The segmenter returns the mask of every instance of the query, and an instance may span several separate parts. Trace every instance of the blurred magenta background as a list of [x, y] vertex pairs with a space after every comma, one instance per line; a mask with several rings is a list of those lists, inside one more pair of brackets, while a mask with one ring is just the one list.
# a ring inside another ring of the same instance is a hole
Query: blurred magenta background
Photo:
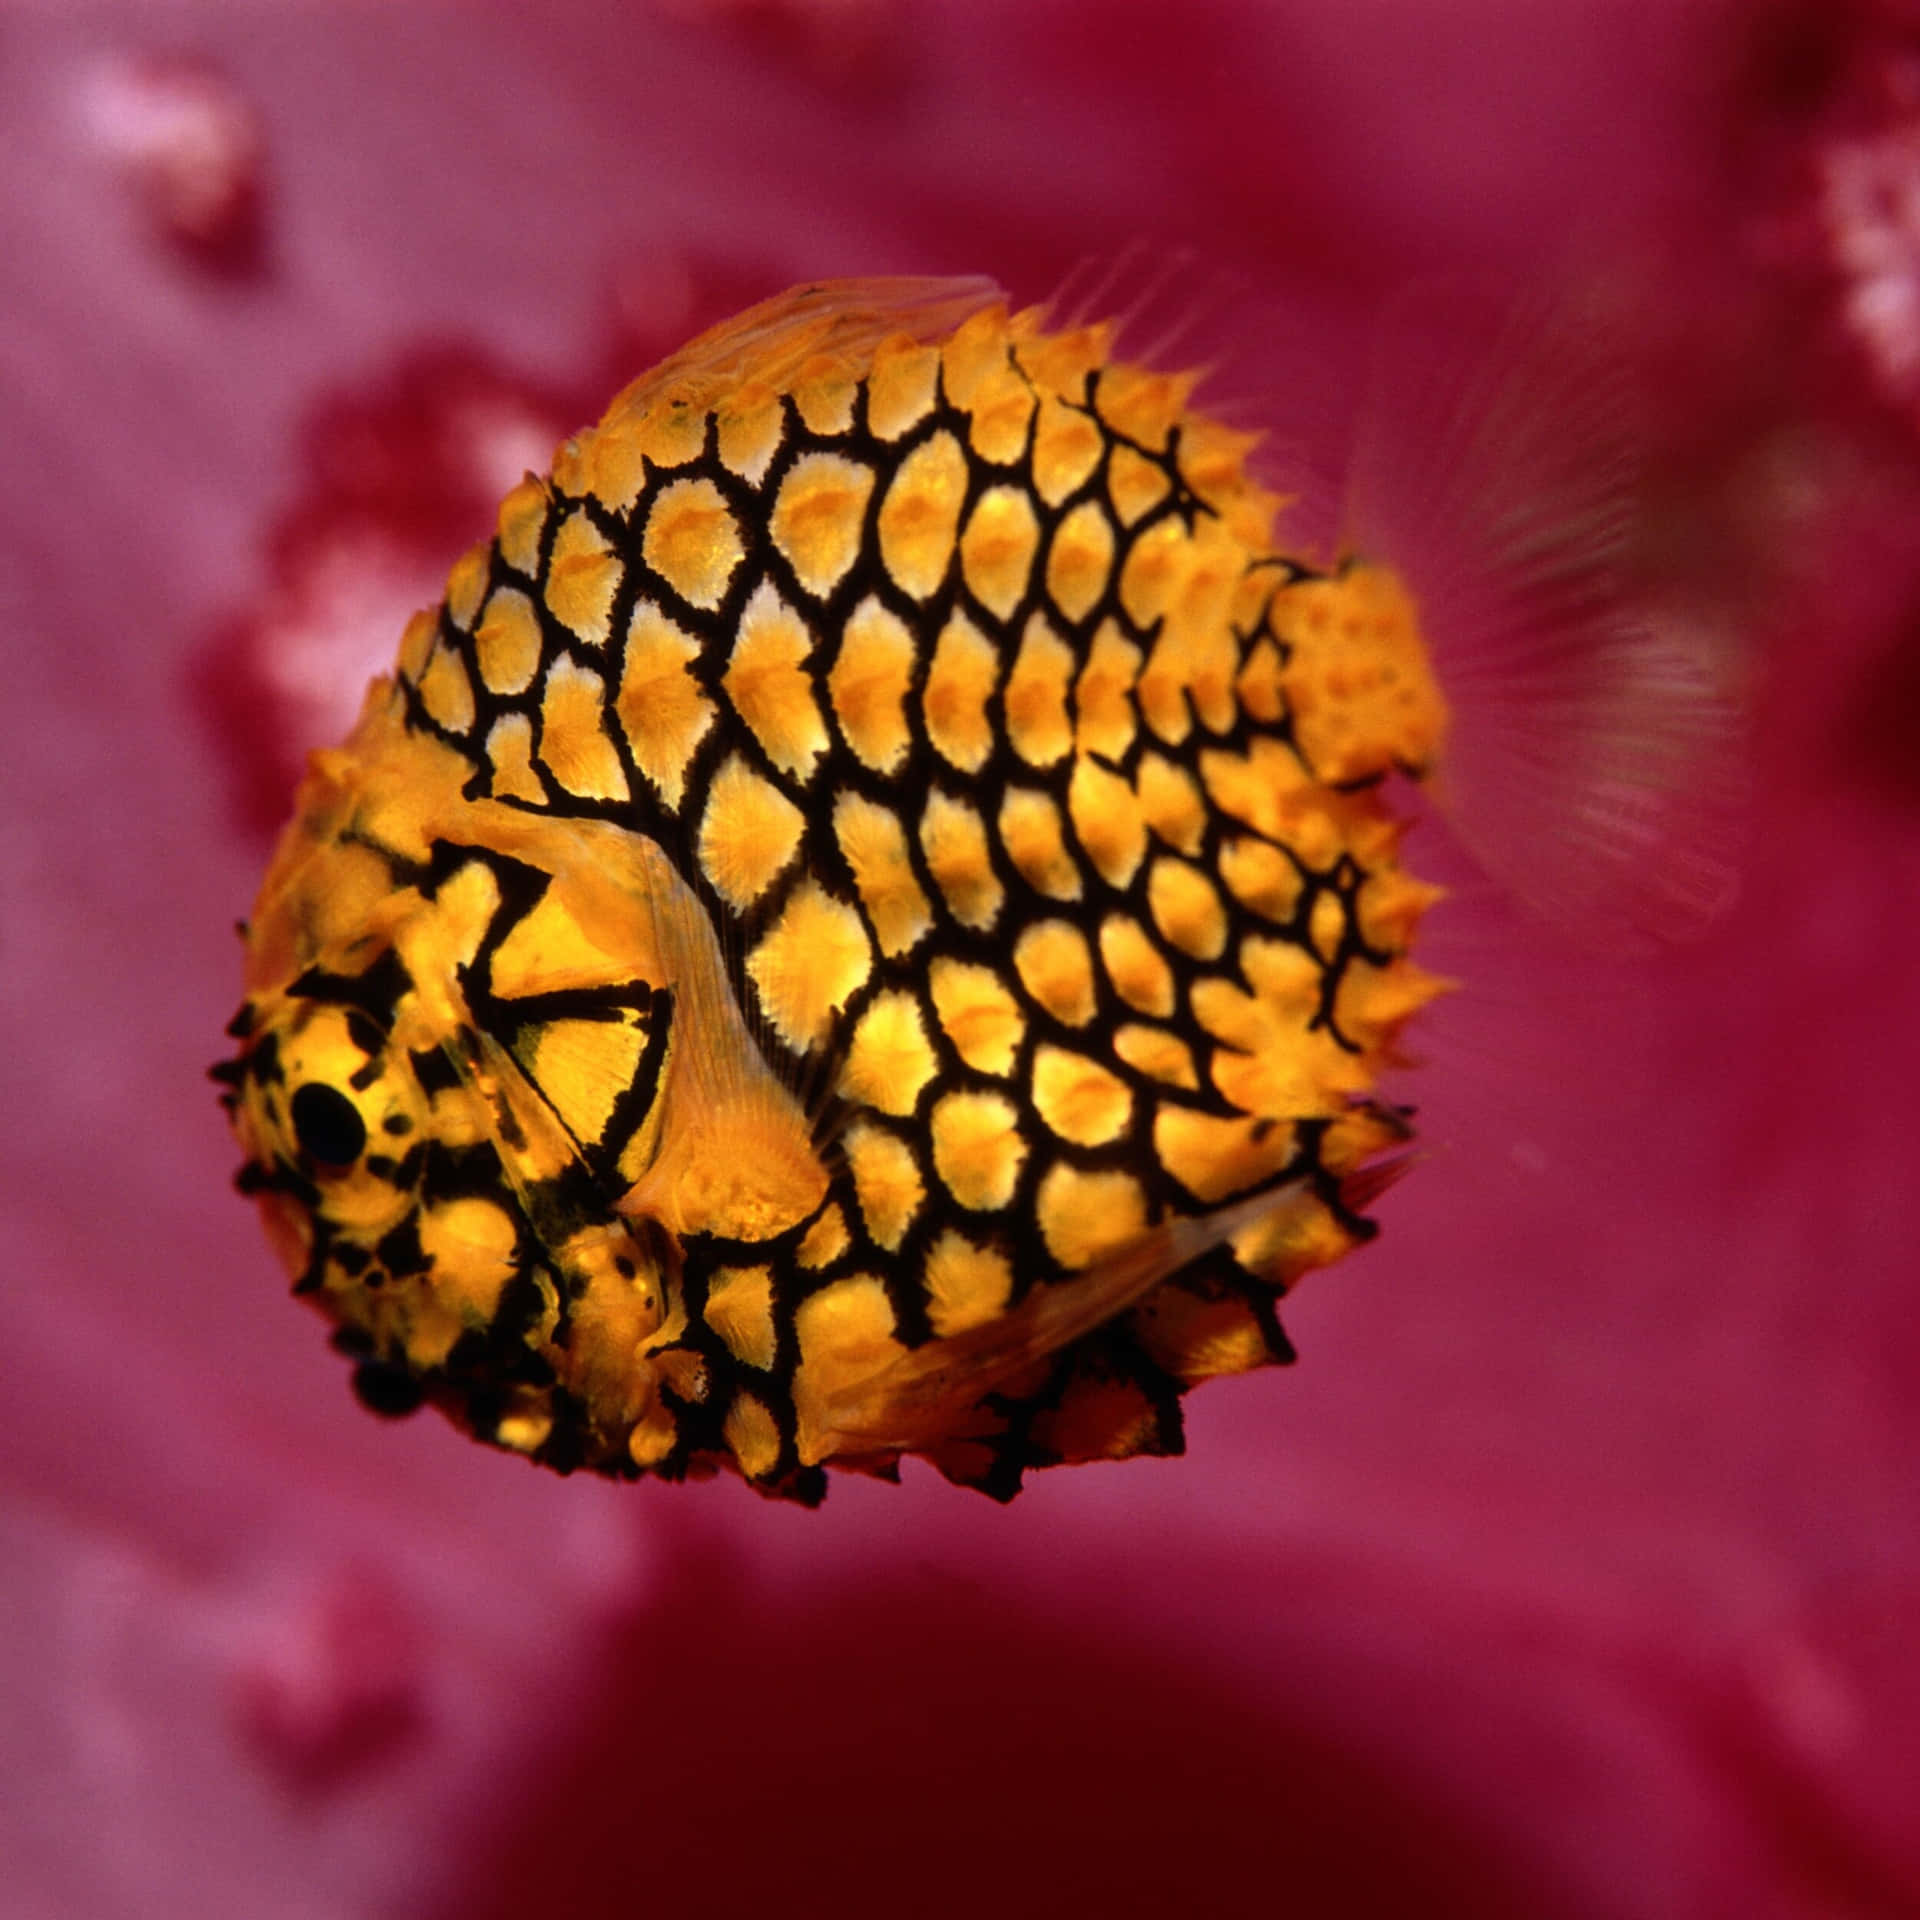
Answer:
[[[0, 1030], [6, 1419], [0, 1445], [0, 1910], [54, 1916], [1167, 1914], [1887, 1915], [1920, 1911], [1920, 1216], [1911, 1107], [1920, 1067], [1920, 15], [1911, 6], [1578, 1], [672, 0], [674, 4], [291, 8], [182, 2], [0, 12]], [[1514, 923], [1474, 886], [1433, 921], [1438, 960], [1467, 983], [1421, 1034], [1427, 1163], [1380, 1205], [1382, 1240], [1291, 1303], [1298, 1368], [1210, 1386], [1188, 1400], [1188, 1458], [1043, 1474], [1005, 1511], [912, 1469], [899, 1490], [844, 1480], [818, 1515], [768, 1506], [739, 1484], [613, 1487], [539, 1475], [432, 1422], [373, 1422], [227, 1183], [236, 1156], [202, 1075], [239, 993], [236, 941], [298, 751], [333, 733], [500, 490], [693, 327], [791, 281], [854, 271], [987, 272], [1039, 299], [1087, 255], [1188, 249], [1194, 283], [1229, 283], [1247, 407], [1324, 456], [1338, 438], [1382, 301], [1438, 271], [1536, 272], [1576, 238], [1646, 286], [1676, 571], [1757, 650], [1756, 788], [1743, 900], [1707, 940], [1639, 963], [1599, 963]]]

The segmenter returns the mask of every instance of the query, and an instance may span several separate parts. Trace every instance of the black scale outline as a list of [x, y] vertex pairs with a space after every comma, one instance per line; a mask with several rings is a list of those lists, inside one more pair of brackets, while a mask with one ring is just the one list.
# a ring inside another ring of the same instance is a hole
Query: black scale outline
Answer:
[[[1152, 1102], [1169, 1101], [1238, 1118], [1228, 1102], [1189, 1098], [1112, 1057], [1102, 1061], [1134, 1091], [1132, 1124], [1108, 1147], [1078, 1148], [1051, 1135], [1033, 1110], [1028, 1087], [1033, 1051], [1047, 1039], [1085, 1053], [1088, 1040], [1128, 1022], [1158, 1025], [1185, 1042], [1198, 1067], [1217, 1045], [1191, 1015], [1191, 986], [1211, 969], [1159, 936], [1144, 895], [1160, 841], [1155, 833], [1126, 889], [1111, 889], [1075, 842], [1067, 796], [1075, 752], [1039, 769], [1017, 754], [1005, 727], [1004, 690], [1029, 615], [1040, 611], [1083, 668], [1092, 639], [1107, 619], [1148, 659], [1159, 629], [1135, 627], [1119, 598], [1130, 545], [1160, 520], [1212, 511], [1179, 469], [1179, 424], [1159, 451], [1115, 430], [1097, 411], [1098, 368], [1076, 406], [1094, 419], [1102, 446], [1093, 467], [1055, 503], [1021, 485], [1040, 529], [1024, 592], [1004, 620], [980, 604], [965, 585], [957, 538], [944, 581], [922, 604], [895, 587], [881, 557], [877, 520], [893, 476], [912, 451], [945, 430], [961, 446], [968, 476], [958, 527], [987, 489], [1030, 473], [1037, 403], [1017, 454], [992, 463], [970, 446], [970, 415], [946, 399], [943, 368], [933, 405], [895, 440], [880, 442], [865, 429], [866, 380], [855, 383], [850, 424], [837, 432], [808, 431], [791, 395], [781, 397], [781, 433], [757, 484], [739, 478], [719, 460], [717, 420], [709, 413], [699, 455], [670, 469], [652, 464], [633, 502], [617, 511], [549, 482], [534, 577], [508, 567], [494, 542], [473, 627], [497, 585], [524, 592], [542, 629], [541, 663], [524, 695], [496, 697], [481, 679], [470, 639], [440, 607], [439, 638], [459, 655], [476, 706], [469, 742], [438, 727], [403, 679], [409, 721], [477, 763], [468, 796], [485, 797], [489, 770], [475, 752], [502, 711], [527, 713], [546, 806], [502, 798], [555, 816], [609, 820], [657, 839], [715, 926], [733, 990], [766, 1060], [806, 1100], [831, 1159], [836, 1103], [822, 1097], [864, 1007], [889, 987], [905, 987], [924, 1008], [924, 969], [932, 949], [983, 962], [1006, 980], [1019, 931], [1041, 919], [1097, 915], [1081, 925], [1095, 947], [1098, 920], [1124, 910], [1150, 930], [1177, 983], [1173, 1017], [1157, 1021], [1122, 1002], [1096, 963], [1094, 1018], [1083, 1028], [1064, 1027], [1017, 986], [1027, 1024], [1015, 1062], [1004, 1077], [968, 1070], [935, 1018], [925, 1023], [940, 1066], [910, 1116], [874, 1118], [895, 1132], [922, 1127], [928, 1102], [961, 1085], [997, 1092], [1014, 1102], [1030, 1145], [1013, 1198], [998, 1216], [976, 1216], [947, 1202], [933, 1168], [914, 1150], [929, 1200], [893, 1254], [865, 1243], [852, 1193], [836, 1191], [854, 1239], [844, 1255], [813, 1273], [780, 1258], [774, 1270], [798, 1285], [793, 1302], [851, 1270], [879, 1271], [908, 1345], [931, 1336], [918, 1269], [935, 1235], [952, 1224], [1013, 1260], [1017, 1298], [1057, 1267], [1041, 1242], [1030, 1198], [1046, 1165], [1121, 1166], [1143, 1182], [1151, 1219], [1195, 1204], [1164, 1169], [1150, 1143]], [[934, 927], [901, 956], [884, 956], [874, 939], [870, 974], [834, 1021], [838, 1044], [798, 1064], [761, 1016], [744, 960], [809, 870], [867, 921], [823, 801], [846, 790], [877, 800], [902, 823], [911, 869], [934, 914]], [[915, 725], [899, 767], [878, 776], [845, 741], [825, 687], [839, 655], [847, 615], [870, 594], [903, 621], [916, 642], [906, 701], [917, 714], [938, 631], [961, 609], [1002, 655], [987, 705], [988, 758], [970, 775], [950, 766]], [[804, 785], [772, 764], [719, 685], [742, 608], [765, 581], [817, 638], [808, 666], [829, 744]], [[686, 766], [679, 809], [667, 808], [636, 764], [613, 713], [628, 620], [644, 596], [700, 645], [688, 669], [715, 712]], [[1206, 803], [1202, 786], [1202, 843], [1190, 860], [1213, 880], [1228, 923], [1223, 957], [1249, 932], [1301, 945], [1322, 975], [1321, 1007], [1312, 1022], [1355, 1051], [1334, 1017], [1340, 982], [1353, 958], [1388, 962], [1360, 936], [1355, 896], [1365, 877], [1347, 854], [1321, 875], [1275, 840], [1302, 880], [1293, 918], [1283, 924], [1252, 913], [1215, 877], [1225, 836], [1265, 838]], [[744, 915], [719, 899], [699, 866], [696, 829], [717, 767], [732, 753], [800, 807], [807, 826], [795, 858]], [[771, 537], [771, 504], [792, 464], [809, 452], [845, 453], [874, 474], [854, 563], [824, 599], [803, 588]], [[732, 513], [744, 551], [715, 610], [694, 608], [640, 558], [640, 534], [658, 491], [685, 478], [711, 481]], [[545, 672], [563, 652], [598, 672], [608, 699], [605, 728], [630, 791], [626, 804], [581, 800], [560, 787], [540, 758]], [[918, 818], [936, 781], [986, 820], [989, 859], [1006, 898], [991, 930], [969, 929], [951, 918], [919, 846]], [[623, 564], [601, 649], [583, 644], [548, 611], [543, 587], [556, 533], [573, 511], [584, 512]], [[978, 791], [1010, 780], [1050, 795], [1082, 883], [1079, 903], [1041, 895], [1011, 866]], [[1046, 558], [1057, 525], [1086, 500], [1094, 500], [1114, 535], [1114, 561], [1096, 601], [1073, 621], [1045, 595]], [[1199, 746], [1244, 753], [1255, 737], [1280, 738], [1300, 752], [1288, 721], [1255, 722], [1237, 702], [1232, 726], [1216, 733], [1192, 713], [1182, 742], [1160, 738], [1135, 706], [1136, 729], [1125, 753], [1098, 761], [1130, 779], [1144, 751], [1158, 751], [1198, 781]], [[1123, 529], [1108, 494], [1108, 467], [1122, 445], [1168, 476], [1167, 494]], [[1305, 1175], [1332, 1204], [1339, 1191], [1320, 1166], [1312, 1124], [1294, 1123], [1301, 1149], [1267, 1184]], [[1342, 903], [1342, 934], [1331, 960], [1322, 960], [1308, 934], [1315, 902], [1329, 888]], [[1241, 666], [1263, 638], [1289, 657], [1269, 596], [1252, 628], [1236, 632]], [[775, 1242], [721, 1249], [696, 1267], [768, 1263]], [[1270, 1308], [1274, 1290], [1249, 1281], [1243, 1296], [1265, 1306], [1276, 1360], [1292, 1356]], [[1277, 554], [1255, 561], [1282, 586], [1317, 574]], [[776, 1352], [792, 1345], [791, 1319], [776, 1283]], [[1342, 1224], [1365, 1233], [1372, 1224], [1335, 1205]], [[723, 1347], [709, 1357], [753, 1378]], [[918, 804], [902, 802], [901, 785], [915, 784]]]

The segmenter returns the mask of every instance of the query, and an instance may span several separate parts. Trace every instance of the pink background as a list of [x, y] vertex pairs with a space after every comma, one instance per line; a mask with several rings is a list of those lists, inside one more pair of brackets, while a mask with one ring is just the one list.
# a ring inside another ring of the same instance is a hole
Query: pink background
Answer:
[[[623, 7], [101, 7], [0, 14], [0, 830], [0, 1273], [8, 1354], [0, 1462], [0, 1910], [65, 1915], [1387, 1913], [1820, 1916], [1920, 1911], [1920, 1321], [1912, 1108], [1920, 1051], [1920, 18], [1896, 6], [1715, 8], [1608, 0], [1303, 0], [1280, 6], [681, 0]], [[1510, 923], [1480, 889], [1434, 920], [1437, 960], [1469, 984], [1422, 1032], [1426, 1164], [1379, 1206], [1384, 1238], [1288, 1308], [1299, 1368], [1211, 1386], [1188, 1401], [1188, 1458], [1043, 1475], [1006, 1511], [912, 1470], [899, 1490], [846, 1481], [817, 1515], [771, 1507], [737, 1484], [612, 1487], [539, 1475], [426, 1419], [391, 1428], [366, 1417], [227, 1183], [236, 1156], [202, 1075], [239, 993], [237, 944], [290, 745], [347, 705], [521, 456], [693, 324], [788, 281], [850, 271], [985, 271], [1038, 298], [1087, 253], [1191, 247], [1196, 277], [1225, 273], [1275, 429], [1321, 437], [1342, 417], [1380, 300], [1435, 268], [1531, 268], [1577, 232], [1654, 264], [1675, 517], [1762, 661], [1746, 893], [1709, 939], [1633, 966], [1597, 963]], [[260, 135], [210, 232], [156, 202], [140, 60], [197, 56]], [[300, 697], [272, 679], [291, 632], [315, 649]]]

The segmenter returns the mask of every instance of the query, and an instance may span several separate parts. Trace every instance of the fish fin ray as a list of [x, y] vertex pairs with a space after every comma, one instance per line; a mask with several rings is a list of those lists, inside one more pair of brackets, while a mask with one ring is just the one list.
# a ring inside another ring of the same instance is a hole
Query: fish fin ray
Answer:
[[1350, 467], [1343, 546], [1392, 565], [1410, 586], [1450, 710], [1449, 741], [1433, 789], [1435, 801], [1477, 863], [1527, 908], [1595, 947], [1628, 950], [1704, 932], [1735, 894], [1745, 791], [1745, 667], [1740, 636], [1675, 588], [1650, 472], [1654, 437], [1630, 293], [1620, 282], [1589, 275], [1520, 294], [1466, 279], [1417, 284], [1395, 301], [1382, 322]]

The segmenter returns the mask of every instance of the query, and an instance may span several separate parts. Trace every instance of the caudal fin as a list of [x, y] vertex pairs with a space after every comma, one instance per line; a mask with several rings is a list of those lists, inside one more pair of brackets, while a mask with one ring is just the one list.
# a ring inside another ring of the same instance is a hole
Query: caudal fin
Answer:
[[1686, 598], [1648, 478], [1656, 429], [1629, 306], [1600, 280], [1516, 300], [1475, 285], [1445, 281], [1408, 290], [1383, 322], [1349, 480], [1345, 541], [1354, 553], [1387, 562], [1408, 581], [1450, 708], [1448, 745], [1435, 796], [1473, 858], [1527, 906], [1599, 946], [1626, 947], [1698, 934], [1727, 907], [1735, 891], [1744, 789], [1743, 653], [1732, 624]]

